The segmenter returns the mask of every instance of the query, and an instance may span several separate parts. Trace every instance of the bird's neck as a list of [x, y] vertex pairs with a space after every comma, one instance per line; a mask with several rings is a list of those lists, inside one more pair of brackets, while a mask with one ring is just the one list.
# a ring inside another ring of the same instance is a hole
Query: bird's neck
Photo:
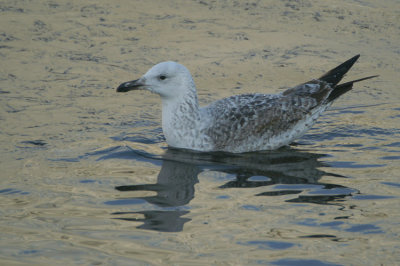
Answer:
[[192, 137], [190, 133], [196, 128], [200, 121], [199, 105], [196, 91], [188, 91], [186, 94], [171, 98], [162, 98], [162, 124], [163, 132], [168, 144], [175, 147], [187, 148], [190, 146], [189, 142]]

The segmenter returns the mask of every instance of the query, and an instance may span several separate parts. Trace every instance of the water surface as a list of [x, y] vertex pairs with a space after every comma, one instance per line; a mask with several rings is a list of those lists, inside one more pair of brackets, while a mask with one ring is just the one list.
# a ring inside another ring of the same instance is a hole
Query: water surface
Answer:
[[[0, 2], [0, 65], [0, 117], [1, 217], [0, 260], [3, 265], [26, 264], [55, 265], [59, 264], [152, 265], [221, 265], [394, 265], [400, 261], [399, 248], [400, 147], [399, 29], [394, 22], [400, 16], [393, 1], [335, 1], [328, 4], [324, 1], [271, 1], [248, 3], [228, 1], [175, 1], [161, 6], [157, 1], [85, 2], [21, 1]], [[278, 150], [243, 154], [203, 153], [167, 148], [160, 126], [160, 100], [147, 92], [114, 93], [119, 83], [139, 77], [153, 64], [165, 60], [176, 60], [188, 66], [199, 88], [199, 97], [202, 104], [233, 94], [253, 92], [273, 93], [321, 75], [326, 70], [358, 53], [363, 54], [348, 78], [379, 74], [379, 78], [358, 84], [355, 89], [338, 100], [306, 135], [291, 145]]]

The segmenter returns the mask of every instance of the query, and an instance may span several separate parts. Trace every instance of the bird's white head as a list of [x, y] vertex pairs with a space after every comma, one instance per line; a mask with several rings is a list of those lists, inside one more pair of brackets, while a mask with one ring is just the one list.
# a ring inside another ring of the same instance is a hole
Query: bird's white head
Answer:
[[117, 88], [117, 92], [126, 92], [131, 90], [144, 89], [160, 95], [164, 100], [172, 97], [175, 98], [179, 96], [183, 96], [189, 93], [195, 93], [196, 91], [193, 79], [188, 69], [184, 66], [175, 62], [169, 61], [160, 63], [154, 66], [149, 70], [140, 78], [136, 80], [123, 83]]

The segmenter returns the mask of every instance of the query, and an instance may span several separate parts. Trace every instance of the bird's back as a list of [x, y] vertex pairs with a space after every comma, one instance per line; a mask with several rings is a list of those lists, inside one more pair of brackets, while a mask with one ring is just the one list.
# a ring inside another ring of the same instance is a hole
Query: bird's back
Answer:
[[325, 83], [316, 81], [310, 84], [302, 84], [277, 95], [255, 94], [246, 94], [233, 96], [214, 102], [205, 108], [210, 118], [210, 126], [205, 130], [205, 134], [212, 140], [215, 150], [219, 150], [231, 152], [244, 152], [249, 151], [274, 149], [290, 143], [293, 139], [302, 136], [305, 131], [311, 127], [318, 116], [325, 110], [328, 105], [325, 101], [332, 89]]

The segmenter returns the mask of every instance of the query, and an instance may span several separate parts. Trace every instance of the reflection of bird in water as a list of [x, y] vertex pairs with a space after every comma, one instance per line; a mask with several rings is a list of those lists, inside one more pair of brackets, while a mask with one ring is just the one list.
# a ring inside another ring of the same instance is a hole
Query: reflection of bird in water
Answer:
[[318, 78], [296, 86], [276, 95], [258, 94], [245, 94], [233, 96], [216, 101], [205, 107], [200, 108], [197, 97], [196, 87], [189, 71], [186, 67], [175, 62], [164, 62], [156, 65], [138, 80], [123, 83], [117, 88], [117, 92], [126, 92], [132, 90], [144, 89], [160, 95], [162, 100], [162, 127], [167, 143], [172, 147], [189, 149], [201, 151], [221, 151], [239, 153], [252, 151], [271, 150], [290, 144], [293, 140], [302, 136], [312, 127], [319, 116], [341, 95], [352, 89], [354, 83], [374, 77], [368, 77], [340, 84], [339, 83], [343, 77], [350, 69], [359, 57], [357, 55]]
[[[194, 198], [195, 192], [194, 184], [198, 183], [197, 175], [201, 172], [198, 165], [176, 161], [163, 160], [162, 166], [156, 184], [132, 185], [115, 187], [120, 191], [153, 191], [157, 193], [157, 196], [141, 197], [141, 198], [152, 204], [161, 207], [177, 207], [186, 205]], [[141, 219], [127, 217], [123, 218], [117, 218], [122, 220], [145, 222], [137, 228], [171, 232], [182, 231], [184, 224], [192, 219], [180, 217], [190, 212], [183, 210], [167, 209], [169, 210], [155, 210], [132, 212], [117, 212], [112, 214], [120, 216], [141, 214], [145, 217]]]
[[[318, 160], [322, 155], [299, 151], [289, 148], [275, 151], [243, 154], [211, 153], [206, 153], [169, 149], [161, 158], [148, 154], [140, 155], [142, 159], [157, 164], [162, 160], [162, 165], [156, 184], [149, 184], [118, 186], [117, 190], [126, 192], [143, 191], [153, 191], [157, 193], [155, 196], [139, 197], [163, 210], [153, 210], [133, 212], [118, 212], [113, 214], [121, 216], [119, 219], [145, 222], [139, 228], [163, 231], [178, 231], [182, 229], [184, 223], [191, 219], [180, 217], [188, 212], [177, 207], [186, 205], [195, 197], [195, 184], [199, 182], [197, 175], [203, 171], [216, 171], [236, 176], [236, 178], [219, 187], [223, 189], [235, 187], [240, 188], [246, 188], [286, 184], [286, 187], [258, 194], [258, 196], [270, 196], [296, 194], [302, 194], [288, 201], [310, 202], [326, 204], [335, 199], [350, 195], [354, 190], [339, 185], [318, 183], [318, 181], [323, 175], [342, 176], [327, 173], [317, 168], [326, 166]], [[319, 191], [319, 194], [302, 195], [304, 189], [310, 190], [314, 189]], [[142, 219], [130, 218], [125, 216], [139, 214], [146, 216]], [[137, 151], [131, 150], [131, 158], [136, 159], [138, 155]], [[289, 188], [294, 184], [306, 184], [301, 188], [297, 187]], [[123, 158], [129, 158], [129, 153], [123, 150]], [[252, 180], [253, 177], [266, 177], [262, 180]], [[111, 158], [119, 158], [118, 154], [113, 154]], [[324, 195], [324, 190], [330, 191]]]
[[135, 185], [129, 186], [120, 186], [115, 189], [122, 191], [153, 191], [158, 192], [156, 196], [145, 197], [141, 198], [151, 203], [161, 207], [183, 206], [189, 203], [194, 197], [194, 185], [199, 182], [197, 177], [201, 170], [195, 165], [180, 162], [166, 161], [163, 162], [156, 184]]

